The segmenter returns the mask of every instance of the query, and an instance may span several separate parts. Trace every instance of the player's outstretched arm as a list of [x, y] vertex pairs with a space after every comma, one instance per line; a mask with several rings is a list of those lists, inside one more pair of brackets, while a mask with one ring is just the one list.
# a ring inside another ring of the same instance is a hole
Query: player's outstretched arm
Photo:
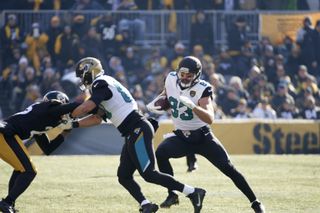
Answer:
[[72, 112], [71, 116], [74, 118], [83, 116], [87, 114], [91, 111], [96, 108], [96, 104], [91, 100], [88, 100], [84, 102], [80, 105]]

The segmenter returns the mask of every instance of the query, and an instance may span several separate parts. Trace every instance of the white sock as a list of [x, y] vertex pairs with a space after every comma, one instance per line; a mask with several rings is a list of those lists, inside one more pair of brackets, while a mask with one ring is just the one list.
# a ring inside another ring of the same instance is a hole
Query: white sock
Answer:
[[141, 202], [141, 206], [145, 205], [146, 204], [150, 203], [150, 201], [146, 199]]
[[188, 195], [194, 192], [195, 190], [195, 188], [191, 186], [185, 184], [182, 192], [183, 193], [186, 195]]

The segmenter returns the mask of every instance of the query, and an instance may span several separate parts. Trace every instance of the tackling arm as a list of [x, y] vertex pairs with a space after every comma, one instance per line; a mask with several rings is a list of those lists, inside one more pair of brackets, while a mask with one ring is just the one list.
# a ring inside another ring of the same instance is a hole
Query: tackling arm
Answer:
[[91, 111], [96, 108], [96, 104], [91, 100], [88, 100], [86, 101], [77, 107], [71, 114], [71, 115], [73, 118], [80, 117], [87, 114]]

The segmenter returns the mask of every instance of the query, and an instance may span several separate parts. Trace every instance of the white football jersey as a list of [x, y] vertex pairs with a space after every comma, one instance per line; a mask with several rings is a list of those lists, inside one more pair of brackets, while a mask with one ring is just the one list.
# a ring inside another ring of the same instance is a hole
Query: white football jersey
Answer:
[[110, 89], [112, 93], [112, 97], [108, 100], [102, 101], [99, 106], [100, 109], [104, 110], [106, 114], [108, 119], [117, 127], [121, 124], [124, 119], [134, 110], [137, 110], [138, 108], [136, 101], [135, 101], [130, 93], [122, 84], [112, 77], [106, 75], [102, 75], [95, 79], [93, 83], [92, 84], [92, 88], [91, 88], [94, 92], [94, 87], [98, 87], [101, 80], [107, 83], [108, 84], [108, 88]]
[[208, 82], [201, 80], [192, 87], [182, 90], [177, 82], [178, 78], [176, 72], [170, 72], [167, 77], [165, 83], [165, 88], [168, 100], [170, 102], [171, 110], [171, 115], [175, 128], [175, 129], [186, 130], [195, 130], [208, 124], [204, 122], [190, 109], [186, 107], [186, 106], [179, 102], [179, 96], [182, 95], [187, 97], [193, 101], [197, 106], [199, 100], [202, 96], [206, 88], [210, 87], [212, 90], [212, 86]]

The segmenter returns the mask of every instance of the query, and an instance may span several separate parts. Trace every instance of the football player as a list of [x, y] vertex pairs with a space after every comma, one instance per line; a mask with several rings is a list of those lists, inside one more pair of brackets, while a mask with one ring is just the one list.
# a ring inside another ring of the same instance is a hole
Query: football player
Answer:
[[63, 142], [64, 137], [61, 133], [53, 140], [50, 142], [45, 133], [49, 130], [60, 125], [65, 120], [65, 115], [71, 112], [80, 104], [78, 103], [69, 103], [69, 98], [64, 93], [57, 91], [51, 91], [45, 95], [42, 102], [38, 102], [30, 106], [23, 111], [17, 113], [0, 122], [0, 158], [2, 159], [14, 168], [12, 175], [9, 181], [8, 195], [4, 199], [0, 201], [0, 211], [7, 213], [16, 212], [14, 205], [16, 200], [28, 187], [35, 177], [37, 172], [35, 167], [29, 156], [28, 152], [22, 140], [26, 140], [31, 138], [35, 138], [40, 147], [44, 152], [45, 154], [49, 154]]
[[[245, 195], [249, 200], [252, 207], [256, 213], [261, 213], [265, 212], [264, 207], [257, 199], [254, 193], [243, 176], [234, 166], [231, 162], [228, 154], [223, 146], [220, 142], [214, 135], [210, 127], [214, 119], [213, 104], [213, 87], [207, 82], [200, 79], [202, 68], [201, 62], [196, 58], [192, 56], [187, 56], [180, 62], [176, 71], [169, 73], [166, 78], [164, 90], [161, 95], [166, 95], [171, 107], [172, 118], [175, 128], [173, 136], [166, 138], [159, 146], [156, 151], [156, 156], [158, 165], [161, 172], [173, 175], [173, 169], [169, 161], [170, 158], [178, 158], [189, 155], [198, 154], [206, 158], [222, 172], [230, 178], [234, 183]], [[172, 205], [180, 203], [177, 195], [170, 189], [168, 196], [159, 207], [168, 208]], [[159, 108], [153, 106], [154, 100], [146, 106], [151, 111], [155, 112]]]
[[76, 75], [80, 78], [83, 85], [80, 87], [83, 89], [87, 88], [91, 93], [90, 99], [86, 101], [76, 108], [72, 113], [72, 117], [78, 117], [87, 114], [98, 106], [99, 108], [97, 113], [74, 122], [65, 124], [65, 129], [80, 127], [85, 127], [100, 124], [103, 117], [109, 119], [117, 128], [125, 139], [120, 158], [120, 163], [117, 173], [119, 183], [127, 190], [140, 205], [140, 212], [147, 213], [155, 212], [159, 209], [157, 205], [148, 201], [142, 192], [140, 187], [133, 177], [133, 173], [137, 170], [146, 181], [163, 186], [171, 190], [180, 191], [189, 197], [195, 209], [195, 212], [200, 212], [205, 194], [205, 190], [188, 186], [177, 181], [171, 176], [163, 174], [155, 170], [155, 158], [152, 141], [154, 133], [154, 129], [150, 122], [141, 114], [138, 111], [138, 107], [136, 102], [132, 97], [128, 90], [112, 77], [104, 74], [104, 71], [99, 60], [90, 56], [79, 61], [76, 66]]

